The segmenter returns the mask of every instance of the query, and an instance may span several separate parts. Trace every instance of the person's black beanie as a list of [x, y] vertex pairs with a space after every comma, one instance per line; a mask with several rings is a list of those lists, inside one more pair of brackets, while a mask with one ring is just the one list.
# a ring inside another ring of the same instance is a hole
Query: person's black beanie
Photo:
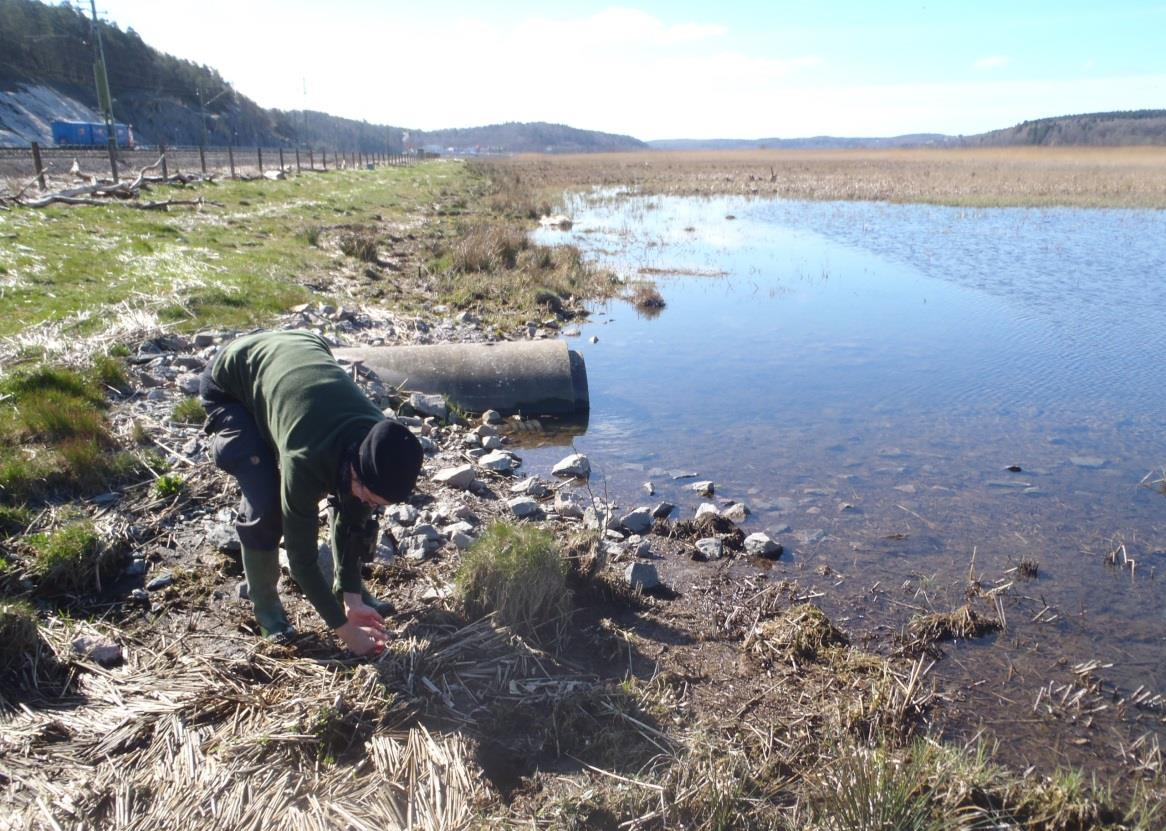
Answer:
[[387, 501], [394, 503], [405, 501], [412, 491], [422, 465], [423, 452], [419, 441], [407, 428], [395, 421], [385, 420], [374, 426], [359, 446], [357, 465], [358, 476], [364, 486]]

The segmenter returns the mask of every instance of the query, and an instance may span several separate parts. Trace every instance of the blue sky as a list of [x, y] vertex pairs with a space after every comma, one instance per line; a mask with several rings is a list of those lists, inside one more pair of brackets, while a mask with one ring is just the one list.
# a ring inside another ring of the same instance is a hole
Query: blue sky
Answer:
[[177, 3], [170, 0], [100, 0], [99, 13], [164, 51], [214, 67], [241, 92], [266, 107], [318, 109], [338, 115], [422, 130], [508, 121], [551, 121], [649, 139], [726, 137], [881, 136], [918, 132], [976, 133], [1046, 116], [1105, 110], [1166, 108], [1166, 0], [915, 2], [629, 2], [625, 4], [554, 2], [375, 2], [371, 0], [247, 0]]

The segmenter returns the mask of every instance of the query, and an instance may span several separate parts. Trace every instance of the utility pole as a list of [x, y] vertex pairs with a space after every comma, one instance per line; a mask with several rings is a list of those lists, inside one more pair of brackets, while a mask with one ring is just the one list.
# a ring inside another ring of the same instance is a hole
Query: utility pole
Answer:
[[94, 73], [98, 102], [102, 110], [106, 125], [107, 143], [113, 179], [118, 180], [116, 148], [116, 132], [104, 53], [99, 23], [94, 0], [90, 0], [92, 20], [92, 28], [95, 51]]

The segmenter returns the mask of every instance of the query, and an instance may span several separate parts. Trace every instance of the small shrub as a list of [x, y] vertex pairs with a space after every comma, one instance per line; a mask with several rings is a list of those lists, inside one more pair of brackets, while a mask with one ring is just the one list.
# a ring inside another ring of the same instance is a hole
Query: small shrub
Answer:
[[164, 474], [155, 481], [155, 492], [161, 497], [166, 498], [176, 496], [183, 491], [185, 484], [183, 477], [173, 474]]
[[200, 423], [206, 419], [206, 412], [197, 398], [183, 398], [174, 407], [171, 414], [171, 420], [175, 422], [189, 424]]
[[371, 235], [367, 234], [351, 234], [341, 238], [340, 247], [343, 253], [364, 262], [371, 263], [376, 263], [378, 259], [376, 238]]
[[313, 225], [305, 229], [303, 236], [307, 243], [313, 247], [318, 247], [323, 230], [320, 226]]
[[117, 343], [109, 348], [108, 355], [113, 358], [127, 358], [133, 353], [127, 344], [121, 343]]
[[52, 532], [33, 535], [28, 541], [33, 553], [32, 571], [41, 593], [60, 593], [75, 594], [99, 587], [101, 578], [109, 563], [92, 524], [84, 520], [68, 524]]
[[493, 523], [464, 555], [455, 580], [459, 594], [471, 616], [494, 612], [501, 622], [526, 635], [537, 636], [547, 624], [561, 622], [568, 608], [569, 596], [566, 586], [566, 564], [558, 552], [552, 534], [530, 526]]

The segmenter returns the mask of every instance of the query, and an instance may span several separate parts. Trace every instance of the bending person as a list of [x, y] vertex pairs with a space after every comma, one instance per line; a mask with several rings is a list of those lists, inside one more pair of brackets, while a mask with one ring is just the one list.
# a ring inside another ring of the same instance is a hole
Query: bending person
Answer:
[[[383, 616], [392, 606], [376, 602], [362, 586], [360, 561], [375, 547], [377, 524], [372, 509], [408, 499], [419, 474], [424, 454], [418, 441], [402, 424], [386, 419], [335, 360], [325, 340], [307, 331], [280, 331], [245, 336], [226, 345], [202, 375], [200, 395], [208, 416], [206, 432], [212, 434], [211, 453], [216, 465], [236, 478], [243, 493], [236, 526], [242, 549], [243, 566], [256, 618], [265, 636], [285, 639], [294, 634], [278, 594], [278, 546], [282, 536], [293, 578], [324, 621], [353, 653], [361, 656], [381, 650], [386, 639]], [[327, 496], [330, 502], [330, 531], [335, 577], [330, 586], [317, 563], [319, 502]]]

